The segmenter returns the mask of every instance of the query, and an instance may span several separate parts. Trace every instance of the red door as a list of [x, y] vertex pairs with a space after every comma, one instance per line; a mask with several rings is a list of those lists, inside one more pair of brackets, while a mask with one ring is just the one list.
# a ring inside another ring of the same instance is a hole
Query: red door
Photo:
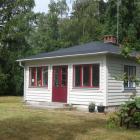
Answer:
[[55, 102], [67, 102], [67, 79], [68, 75], [67, 77], [68, 73], [67, 75], [68, 71], [67, 73], [68, 69], [68, 66], [54, 66], [53, 69], [53, 80], [52, 95], [52, 101]]

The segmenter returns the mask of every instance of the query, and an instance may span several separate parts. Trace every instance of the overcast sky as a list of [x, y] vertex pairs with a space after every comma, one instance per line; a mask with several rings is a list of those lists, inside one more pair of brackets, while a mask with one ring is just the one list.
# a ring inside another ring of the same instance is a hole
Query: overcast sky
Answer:
[[[47, 13], [48, 11], [48, 5], [50, 1], [51, 0], [35, 0], [35, 3], [36, 5], [34, 9], [34, 12], [43, 12]], [[67, 0], [67, 4], [71, 7], [72, 4], [72, 0]], [[57, 1], [58, 0], [56, 0], [56, 1]]]

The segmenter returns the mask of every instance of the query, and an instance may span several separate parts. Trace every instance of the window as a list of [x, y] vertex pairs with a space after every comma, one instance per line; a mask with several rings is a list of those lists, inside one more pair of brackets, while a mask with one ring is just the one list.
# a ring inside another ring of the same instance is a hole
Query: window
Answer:
[[30, 84], [28, 84], [32, 87], [43, 87], [44, 85], [44, 87], [48, 85], [48, 67], [46, 66], [42, 67], [31, 67], [29, 68], [30, 74], [30, 79], [29, 77]]
[[131, 66], [125, 65], [124, 68], [125, 79], [124, 80], [124, 88], [135, 88], [135, 84], [136, 70], [136, 66]]
[[90, 86], [90, 65], [83, 65], [83, 86]]
[[62, 80], [61, 83], [62, 81], [61, 85], [64, 86], [62, 87], [67, 86], [67, 67], [63, 66], [62, 69]]
[[38, 87], [42, 86], [42, 67], [37, 67], [36, 69], [37, 73], [36, 71], [37, 79], [37, 85]]
[[85, 65], [74, 65], [74, 86], [77, 87], [99, 87], [99, 72], [100, 74], [99, 69], [99, 64], [87, 64]]
[[36, 82], [36, 68], [32, 67], [31, 69], [30, 67], [30, 86], [35, 86], [36, 84], [35, 80]]
[[47, 86], [48, 84], [48, 67], [42, 67], [42, 71], [43, 81], [43, 86]]

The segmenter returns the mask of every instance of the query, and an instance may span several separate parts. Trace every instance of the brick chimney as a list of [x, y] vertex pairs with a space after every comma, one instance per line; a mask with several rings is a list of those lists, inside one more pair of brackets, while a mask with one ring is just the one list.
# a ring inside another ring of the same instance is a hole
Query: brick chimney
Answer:
[[111, 35], [105, 35], [104, 38], [104, 43], [108, 43], [117, 44], [117, 38], [115, 36]]

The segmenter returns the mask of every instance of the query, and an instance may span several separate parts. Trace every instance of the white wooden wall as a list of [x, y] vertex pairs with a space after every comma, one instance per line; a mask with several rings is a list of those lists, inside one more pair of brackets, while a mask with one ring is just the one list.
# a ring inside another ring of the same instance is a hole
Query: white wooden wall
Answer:
[[[44, 87], [38, 88], [33, 88], [29, 87], [29, 68], [27, 65], [25, 68], [26, 73], [25, 71], [25, 78], [23, 79], [27, 79], [23, 81], [25, 81], [24, 94], [24, 100], [29, 101], [46, 101], [50, 102], [51, 100], [51, 89], [50, 91], [51, 87], [51, 83], [53, 82], [48, 81], [49, 83], [48, 88]], [[49, 79], [52, 79], [52, 73], [51, 75], [52, 70], [50, 66], [48, 69], [49, 70], [48, 73], [49, 73], [48, 76]]]
[[[31, 61], [26, 62], [25, 70], [24, 75], [25, 80], [24, 81], [25, 85], [24, 86], [24, 99], [27, 101], [42, 101], [51, 102], [52, 100], [52, 66], [55, 65], [68, 65], [68, 88], [67, 99], [67, 103], [76, 104], [88, 105], [91, 101], [95, 102], [97, 104], [104, 103], [102, 104], [106, 105], [107, 94], [107, 77], [106, 72], [107, 74], [106, 61], [106, 56], [101, 56], [95, 55], [97, 56], [85, 56], [87, 57], [82, 56], [70, 58], [48, 59], [45, 60]], [[100, 63], [100, 88], [95, 88], [97, 89], [91, 88], [73, 88], [73, 64], [93, 64], [96, 63]], [[29, 88], [29, 67], [32, 66], [45, 66], [43, 65], [47, 65], [49, 69], [48, 80], [48, 88]]]
[[[107, 56], [107, 69], [108, 67], [107, 72], [108, 70], [107, 78], [108, 76], [107, 81], [108, 79], [107, 88], [108, 86], [107, 91], [107, 106], [110, 106], [119, 105], [123, 103], [129, 99], [131, 94], [132, 94], [132, 91], [129, 90], [129, 91], [124, 90], [123, 81], [120, 81], [115, 78], [116, 77], [118, 76], [119, 78], [124, 72], [124, 65], [132, 65], [136, 66], [136, 75], [139, 79], [140, 77], [140, 65], [138, 64], [133, 60], [124, 59], [116, 57]], [[140, 95], [140, 86], [138, 86], [136, 87], [137, 95]]]

